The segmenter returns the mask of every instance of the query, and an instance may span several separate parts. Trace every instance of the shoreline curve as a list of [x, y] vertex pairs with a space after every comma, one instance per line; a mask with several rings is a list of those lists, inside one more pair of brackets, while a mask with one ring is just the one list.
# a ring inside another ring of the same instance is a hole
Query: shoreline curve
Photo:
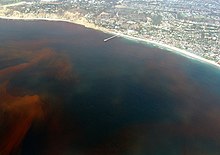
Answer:
[[157, 48], [164, 49], [170, 52], [192, 59], [208, 64], [215, 67], [216, 68], [220, 69], [220, 64], [214, 61], [206, 59], [193, 53], [187, 51], [179, 48], [155, 41], [147, 39], [140, 38], [132, 36], [131, 36], [117, 32], [112, 31], [102, 27], [99, 27], [95, 25], [90, 23], [86, 23], [82, 21], [78, 20], [77, 21], [73, 21], [62, 19], [44, 18], [28, 18], [10, 17], [0, 16], [0, 19], [16, 20], [31, 21], [44, 21], [61, 22], [65, 22], [73, 24], [77, 24], [85, 27], [86, 28], [97, 30], [106, 33], [114, 35], [118, 35], [118, 36], [129, 40], [141, 42], [145, 43], [149, 45], [153, 45], [157, 47]]

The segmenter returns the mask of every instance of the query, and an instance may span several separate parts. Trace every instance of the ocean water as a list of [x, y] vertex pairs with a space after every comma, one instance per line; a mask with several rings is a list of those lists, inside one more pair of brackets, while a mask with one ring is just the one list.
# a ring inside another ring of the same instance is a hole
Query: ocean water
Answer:
[[213, 66], [144, 44], [121, 38], [116, 38], [106, 42], [102, 41], [111, 35], [80, 26], [63, 22], [0, 20], [0, 155], [10, 154], [33, 155], [115, 155], [220, 155], [220, 69]]

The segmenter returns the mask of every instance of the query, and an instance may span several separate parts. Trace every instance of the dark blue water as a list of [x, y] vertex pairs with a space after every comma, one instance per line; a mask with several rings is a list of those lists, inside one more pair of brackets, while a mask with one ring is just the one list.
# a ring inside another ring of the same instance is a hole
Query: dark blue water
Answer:
[[3, 139], [0, 143], [0, 152], [25, 155], [36, 154], [51, 154], [66, 155], [70, 154], [91, 155], [220, 155], [220, 69], [204, 63], [194, 60], [163, 50], [151, 47], [146, 44], [135, 42], [121, 38], [116, 38], [107, 42], [102, 41], [111, 35], [82, 27], [77, 25], [60, 22], [54, 22], [32, 21], [28, 22], [1, 20], [0, 29], [0, 89], [3, 93], [0, 97], [1, 110], [0, 121], [0, 135]]

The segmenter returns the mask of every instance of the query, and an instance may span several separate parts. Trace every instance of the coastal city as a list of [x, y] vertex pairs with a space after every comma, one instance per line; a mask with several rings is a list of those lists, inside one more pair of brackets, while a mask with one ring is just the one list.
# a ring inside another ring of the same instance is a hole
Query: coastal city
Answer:
[[4, 18], [41, 19], [59, 19], [76, 23], [81, 24], [87, 27], [93, 28], [109, 32], [117, 33], [150, 41], [187, 51], [191, 53], [216, 63], [220, 64], [220, 1], [216, 0], [137, 0], [57, 0], [28, 0], [24, 1], [14, 0], [0, 0], [0, 17]]

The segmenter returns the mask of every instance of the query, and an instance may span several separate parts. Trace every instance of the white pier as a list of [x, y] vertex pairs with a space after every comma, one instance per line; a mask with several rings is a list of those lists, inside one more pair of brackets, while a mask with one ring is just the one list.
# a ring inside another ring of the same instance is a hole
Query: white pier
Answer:
[[115, 38], [116, 37], [120, 35], [118, 34], [116, 34], [108, 38], [104, 39], [104, 42], [106, 42], [110, 40]]

